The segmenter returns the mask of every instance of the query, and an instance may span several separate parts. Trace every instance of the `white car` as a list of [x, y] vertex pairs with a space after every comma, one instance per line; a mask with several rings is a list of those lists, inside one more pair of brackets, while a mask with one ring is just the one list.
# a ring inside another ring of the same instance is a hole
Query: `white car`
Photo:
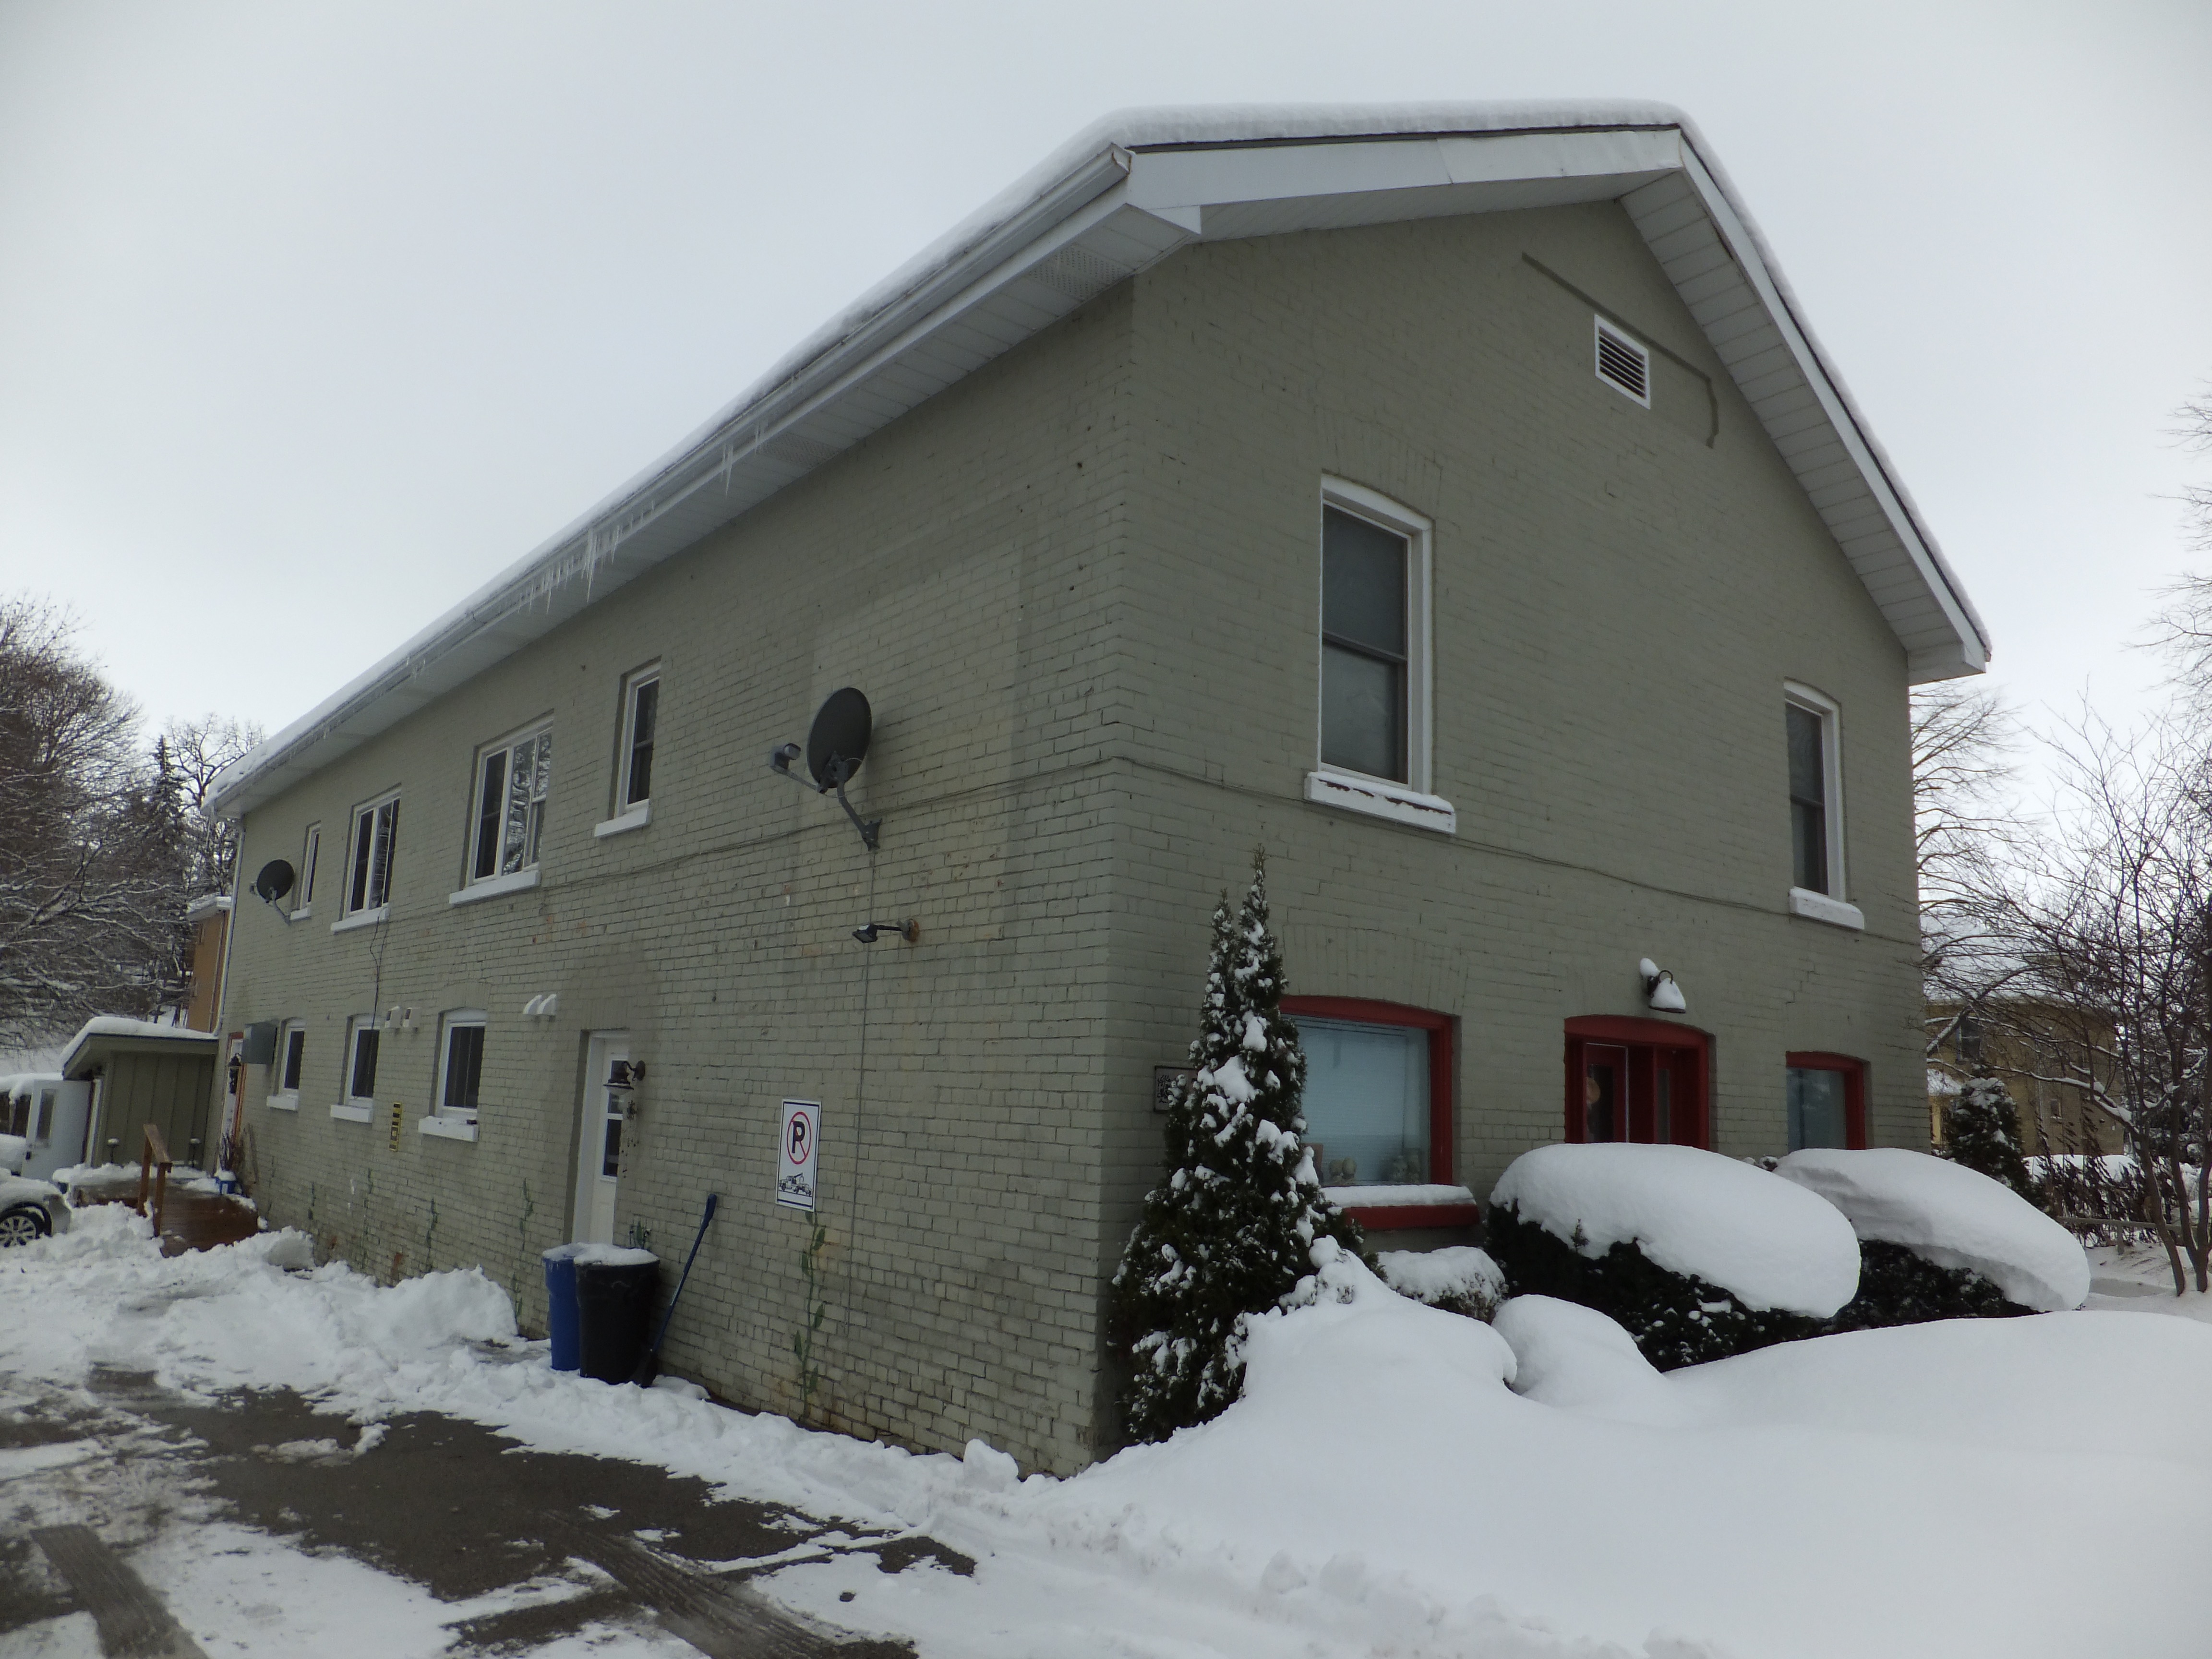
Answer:
[[62, 1189], [47, 1182], [9, 1175], [0, 1175], [0, 1249], [27, 1244], [48, 1235], [67, 1231], [70, 1223], [70, 1209]]

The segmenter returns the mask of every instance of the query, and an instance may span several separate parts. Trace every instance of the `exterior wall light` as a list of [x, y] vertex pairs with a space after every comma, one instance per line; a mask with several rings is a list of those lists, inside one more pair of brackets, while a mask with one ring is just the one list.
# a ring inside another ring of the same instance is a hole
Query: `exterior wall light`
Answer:
[[919, 924], [917, 920], [910, 919], [903, 922], [871, 921], [853, 931], [852, 937], [864, 944], [874, 944], [880, 936], [887, 933], [900, 938], [911, 945], [919, 940]]
[[1660, 968], [1649, 957], [1641, 960], [1638, 964], [1648, 1006], [1656, 1011], [1679, 1013], [1686, 1011], [1686, 1000], [1671, 971]]

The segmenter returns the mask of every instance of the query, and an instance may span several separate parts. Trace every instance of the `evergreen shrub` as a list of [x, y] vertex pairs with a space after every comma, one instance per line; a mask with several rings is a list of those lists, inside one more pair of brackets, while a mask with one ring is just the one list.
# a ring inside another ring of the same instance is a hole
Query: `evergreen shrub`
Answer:
[[1862, 1266], [1859, 1290], [1852, 1301], [1836, 1315], [1826, 1329], [1836, 1332], [1899, 1326], [1950, 1318], [2018, 1316], [2036, 1311], [2007, 1298], [1997, 1285], [1972, 1269], [1939, 1266], [1899, 1243], [1863, 1238], [1860, 1243]]

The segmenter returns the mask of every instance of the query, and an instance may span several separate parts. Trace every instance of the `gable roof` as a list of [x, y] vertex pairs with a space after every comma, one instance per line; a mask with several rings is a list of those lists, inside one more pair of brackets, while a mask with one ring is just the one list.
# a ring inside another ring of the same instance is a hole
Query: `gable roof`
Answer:
[[1108, 289], [1191, 242], [1602, 200], [1619, 200], [1903, 644], [1915, 683], [1981, 672], [1988, 659], [1987, 633], [1838, 376], [1829, 365], [1755, 227], [1687, 117], [1663, 104], [1607, 102], [1349, 106], [1224, 106], [1121, 112], [1094, 125], [819, 330], [677, 447], [221, 776], [212, 799], [227, 816], [255, 807], [747, 510]]

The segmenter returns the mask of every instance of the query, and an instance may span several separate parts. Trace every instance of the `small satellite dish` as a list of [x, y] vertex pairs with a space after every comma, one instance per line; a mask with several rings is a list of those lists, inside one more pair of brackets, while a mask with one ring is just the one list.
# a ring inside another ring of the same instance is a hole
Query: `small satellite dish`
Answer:
[[872, 732], [872, 712], [866, 696], [855, 688], [846, 687], [830, 694], [814, 717], [806, 744], [805, 757], [809, 770], [823, 791], [836, 787], [852, 780], [866, 757]]
[[292, 891], [296, 878], [294, 866], [288, 861], [279, 859], [264, 865], [254, 878], [252, 890], [255, 896], [267, 903], [274, 904]]

